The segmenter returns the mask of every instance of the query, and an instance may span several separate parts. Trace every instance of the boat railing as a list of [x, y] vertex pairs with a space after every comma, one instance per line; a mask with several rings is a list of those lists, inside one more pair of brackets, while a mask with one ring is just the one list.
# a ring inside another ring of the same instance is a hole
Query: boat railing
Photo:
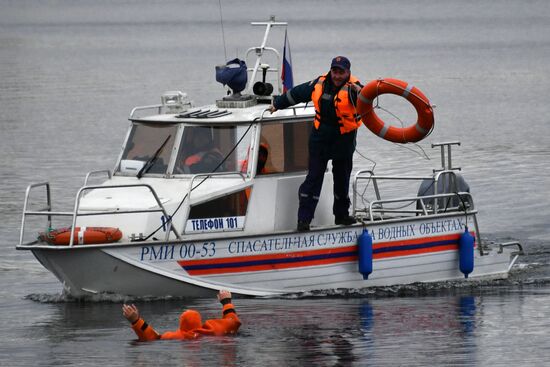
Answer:
[[189, 183], [188, 196], [187, 198], [190, 203], [191, 199], [191, 192], [203, 182], [201, 182], [195, 187], [194, 184], [195, 180], [202, 177], [205, 181], [206, 180], [211, 177], [235, 176], [241, 177], [244, 183], [246, 181], [246, 177], [245, 173], [238, 171], [232, 171], [228, 172], [220, 172], [202, 173], [194, 174], [191, 178]]
[[[27, 187], [25, 195], [20, 234], [19, 247], [23, 244], [24, 231], [26, 220], [26, 215], [43, 215], [47, 216], [47, 220], [48, 228], [51, 228], [52, 215], [67, 215], [63, 212], [52, 212], [51, 199], [51, 190], [49, 182], [41, 182], [32, 184]], [[34, 211], [28, 211], [27, 209], [29, 202], [29, 197], [32, 190], [39, 187], [44, 187], [46, 191], [46, 206], [38, 209]]]
[[[100, 185], [84, 186], [80, 188], [76, 196], [73, 211], [52, 211], [51, 202], [51, 191], [49, 182], [43, 182], [28, 185], [25, 196], [20, 235], [19, 246], [23, 246], [26, 218], [28, 216], [46, 216], [47, 220], [48, 228], [52, 228], [52, 217], [57, 216], [72, 217], [72, 221], [69, 246], [71, 248], [74, 244], [74, 237], [76, 224], [78, 217], [89, 216], [112, 215], [158, 212], [162, 212], [166, 219], [170, 217], [161, 202], [153, 187], [147, 184], [109, 185]], [[122, 189], [126, 190], [134, 188], [147, 188], [157, 203], [157, 208], [141, 209], [119, 210], [109, 210], [89, 212], [80, 212], [80, 206], [81, 200], [85, 193], [92, 190], [115, 189]], [[30, 192], [39, 187], [45, 187], [46, 193], [46, 206], [35, 210], [28, 210]], [[175, 227], [168, 220], [166, 235], [168, 241], [171, 230], [179, 240], [181, 236]]]
[[85, 187], [88, 183], [89, 179], [93, 176], [98, 176], [102, 174], [106, 174], [108, 176], [108, 180], [112, 178], [112, 174], [111, 170], [104, 169], [106, 170], [99, 170], [88, 172], [86, 176], [85, 177], [84, 185]]
[[139, 118], [136, 115], [137, 112], [151, 110], [156, 110], [156, 114], [179, 114], [186, 111], [190, 108], [192, 108], [192, 102], [188, 98], [187, 94], [180, 91], [167, 91], [161, 95], [161, 104], [143, 106], [139, 106], [132, 109], [130, 113], [129, 119]]
[[130, 113], [129, 119], [132, 119], [136, 117], [135, 114], [139, 111], [143, 111], [147, 110], [156, 109], [157, 110], [157, 114], [161, 114], [162, 112], [162, 108], [165, 107], [161, 104], [159, 104], [155, 105], [141, 106], [135, 107], [133, 108]]
[[[278, 116], [274, 118], [265, 113], [271, 110], [268, 108], [262, 110], [259, 120], [260, 123], [265, 120], [268, 121], [275, 119], [278, 121], [282, 121], [286, 119], [294, 120], [298, 117], [311, 118], [315, 113], [308, 114], [310, 115], [304, 114], [300, 114], [296, 111], [300, 109], [304, 110], [309, 106], [302, 104], [297, 104], [299, 105], [290, 106], [284, 109], [288, 111], [292, 111], [293, 115], [291, 116]], [[314, 109], [312, 105], [308, 107]]]
[[[399, 198], [383, 200], [373, 200], [368, 207], [367, 218], [369, 221], [373, 221], [377, 219], [390, 219], [385, 217], [386, 214], [393, 213], [403, 214], [426, 215], [450, 212], [451, 211], [442, 209], [438, 212], [436, 208], [431, 208], [426, 205], [425, 201], [431, 199], [435, 201], [438, 199], [450, 199], [454, 198], [458, 195], [464, 200], [472, 203], [472, 205], [461, 211], [466, 212], [473, 212], [474, 210], [472, 197], [470, 193], [464, 192], [460, 192], [456, 193], [448, 193], [420, 196]], [[408, 206], [415, 203], [419, 209], [414, 209], [392, 208], [384, 207], [384, 204], [393, 204], [405, 204]], [[458, 208], [453, 208], [453, 211], [458, 211]], [[374, 213], [379, 213], [378, 217]]]
[[[377, 220], [392, 219], [391, 215], [395, 215], [402, 219], [405, 216], [424, 216], [454, 212], [463, 215], [471, 215], [473, 222], [475, 235], [477, 243], [482, 244], [481, 239], [476, 213], [471, 194], [467, 192], [454, 192], [450, 193], [445, 193], [410, 197], [406, 197], [383, 200], [373, 200], [365, 210], [354, 211], [354, 215], [358, 216], [364, 222], [373, 222]], [[436, 203], [440, 200], [448, 202], [458, 197], [462, 205], [455, 207], [438, 207]], [[394, 208], [389, 208], [384, 204], [400, 204], [402, 207]], [[486, 255], [482, 245], [477, 247], [481, 255]], [[429, 207], [426, 203], [427, 200], [432, 202], [436, 205]], [[409, 207], [415, 203], [417, 209], [403, 209]], [[361, 212], [364, 212], [364, 216], [360, 216]]]
[[[359, 215], [362, 213], [367, 216], [367, 220], [385, 219], [385, 214], [392, 213], [392, 215], [423, 215], [436, 214], [442, 212], [473, 210], [473, 199], [469, 193], [465, 192], [458, 192], [456, 172], [453, 170], [444, 170], [437, 172], [431, 176], [376, 176], [372, 170], [360, 170], [355, 174], [353, 182], [353, 197], [352, 206], [354, 215]], [[425, 190], [430, 195], [420, 194], [398, 198], [382, 199], [379, 182], [384, 180], [393, 181], [406, 181], [429, 182], [428, 188], [432, 190]], [[375, 197], [374, 201], [370, 201], [364, 202], [364, 193], [359, 193], [359, 187], [360, 183], [366, 181], [372, 183], [372, 187]], [[362, 199], [365, 205], [363, 208], [358, 208], [358, 197]], [[391, 203], [402, 205], [399, 207], [386, 207], [383, 205]], [[417, 205], [411, 210], [410, 208], [413, 204]], [[442, 193], [438, 193], [438, 189], [442, 189]], [[375, 218], [374, 213], [379, 215]]]
[[510, 241], [512, 242], [508, 242], [499, 244], [499, 248], [498, 253], [503, 253], [505, 247], [517, 247], [518, 251], [515, 253], [511, 253], [514, 254], [521, 255], [525, 255], [525, 253], [521, 244], [517, 241]]

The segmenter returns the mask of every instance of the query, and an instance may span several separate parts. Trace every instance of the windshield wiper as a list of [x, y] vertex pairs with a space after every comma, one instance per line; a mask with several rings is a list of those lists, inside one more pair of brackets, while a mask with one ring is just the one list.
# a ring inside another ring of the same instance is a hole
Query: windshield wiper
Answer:
[[169, 135], [166, 139], [151, 158], [147, 161], [137, 174], [136, 177], [139, 179], [146, 173], [150, 170], [160, 155], [163, 149], [171, 137], [171, 135]]

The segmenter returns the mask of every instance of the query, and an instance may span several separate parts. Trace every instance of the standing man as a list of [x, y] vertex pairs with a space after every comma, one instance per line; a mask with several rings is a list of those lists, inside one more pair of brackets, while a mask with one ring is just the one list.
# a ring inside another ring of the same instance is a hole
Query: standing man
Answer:
[[360, 118], [355, 109], [358, 94], [362, 86], [357, 78], [350, 74], [350, 62], [346, 57], [338, 56], [332, 60], [330, 72], [306, 83], [298, 85], [275, 99], [273, 104], [270, 108], [271, 113], [298, 103], [312, 101], [315, 108], [314, 126], [309, 139], [309, 160], [308, 173], [305, 180], [299, 188], [299, 205], [297, 230], [302, 231], [309, 230], [319, 198], [328, 161], [332, 160], [332, 169], [334, 185], [334, 196], [333, 213], [335, 217], [335, 225], [351, 225], [357, 221], [349, 215], [350, 200], [348, 193], [356, 141], [356, 130], [362, 123]]

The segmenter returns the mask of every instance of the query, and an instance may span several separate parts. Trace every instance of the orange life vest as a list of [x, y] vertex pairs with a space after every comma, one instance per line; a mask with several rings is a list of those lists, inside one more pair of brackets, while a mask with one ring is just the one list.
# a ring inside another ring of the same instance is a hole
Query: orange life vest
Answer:
[[[352, 85], [360, 81], [351, 74], [347, 83], [343, 86], [340, 89], [334, 97], [334, 104], [341, 135], [357, 129], [362, 123], [360, 115], [357, 113], [355, 105], [350, 100], [350, 96]], [[319, 77], [312, 93], [312, 99], [315, 109], [315, 114], [314, 125], [317, 130], [321, 122], [320, 109], [320, 102], [323, 92], [323, 85], [328, 74]]]

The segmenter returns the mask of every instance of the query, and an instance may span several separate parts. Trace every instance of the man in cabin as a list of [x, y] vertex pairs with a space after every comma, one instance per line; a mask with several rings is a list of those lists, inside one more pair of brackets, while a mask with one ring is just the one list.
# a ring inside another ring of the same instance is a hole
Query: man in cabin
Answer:
[[[256, 169], [256, 175], [269, 173], [266, 167], [268, 157], [269, 153], [268, 146], [266, 143], [260, 143], [258, 151], [258, 157]], [[240, 164], [241, 170], [240, 168], [241, 172], [246, 173], [248, 169], [248, 157]]]
[[319, 198], [328, 161], [332, 160], [332, 169], [334, 185], [334, 196], [333, 213], [335, 217], [335, 224], [342, 225], [351, 225], [357, 221], [349, 215], [350, 200], [348, 193], [356, 141], [356, 130], [362, 123], [355, 109], [358, 94], [362, 87], [358, 79], [351, 75], [350, 70], [351, 65], [349, 60], [342, 56], [337, 56], [332, 60], [330, 72], [311, 81], [298, 85], [275, 99], [273, 104], [270, 108], [271, 113], [299, 103], [312, 101], [315, 109], [314, 127], [311, 132], [309, 140], [309, 158], [308, 173], [305, 180], [299, 188], [299, 204], [297, 230], [302, 231], [309, 230]]
[[222, 305], [222, 318], [206, 320], [203, 324], [200, 313], [194, 310], [187, 310], [181, 313], [179, 320], [179, 328], [174, 331], [170, 331], [160, 334], [151, 326], [140, 317], [138, 309], [135, 305], [128, 305], [124, 304], [122, 308], [123, 315], [131, 324], [132, 328], [138, 337], [140, 341], [145, 341], [161, 339], [175, 339], [179, 340], [196, 339], [202, 335], [219, 336], [234, 334], [237, 332], [241, 324], [231, 300], [231, 293], [226, 290], [220, 290], [217, 297]]
[[216, 171], [220, 172], [226, 170], [222, 162], [224, 157], [214, 143], [211, 128], [207, 127], [195, 127], [192, 131], [190, 146], [191, 154], [186, 157], [182, 162], [183, 166], [182, 170], [186, 173], [210, 173]]
[[256, 173], [257, 174], [264, 174], [268, 173], [267, 168], [266, 170], [266, 165], [268, 157], [268, 148], [266, 144], [265, 143], [261, 143], [259, 147], [258, 158]]

